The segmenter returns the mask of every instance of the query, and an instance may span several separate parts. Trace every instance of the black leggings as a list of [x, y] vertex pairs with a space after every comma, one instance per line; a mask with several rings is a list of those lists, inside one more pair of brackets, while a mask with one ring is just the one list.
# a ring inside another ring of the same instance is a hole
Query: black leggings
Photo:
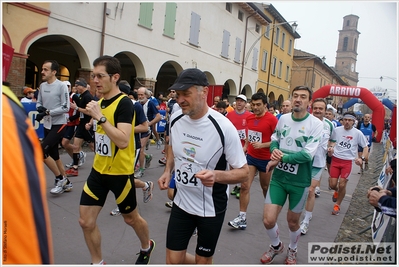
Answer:
[[50, 156], [55, 160], [59, 160], [59, 154], [58, 145], [61, 141], [64, 135], [64, 133], [66, 129], [66, 124], [62, 125], [53, 125], [50, 130], [45, 128], [44, 129], [44, 136], [45, 136], [42, 142], [42, 147], [44, 156], [44, 160], [45, 159]]

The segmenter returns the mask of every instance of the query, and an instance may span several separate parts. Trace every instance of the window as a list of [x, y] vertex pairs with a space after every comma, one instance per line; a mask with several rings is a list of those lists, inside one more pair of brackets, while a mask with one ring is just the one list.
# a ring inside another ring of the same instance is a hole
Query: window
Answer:
[[270, 25], [269, 23], [266, 27], [265, 32], [265, 37], [269, 39], [270, 37]]
[[350, 20], [347, 20], [346, 26], [349, 26], [350, 24]]
[[282, 49], [286, 48], [285, 47], [285, 40], [286, 34], [284, 33], [282, 33], [281, 48]]
[[275, 57], [273, 57], [272, 64], [271, 69], [272, 67], [272, 75], [275, 75], [276, 73], [276, 68], [277, 58]]
[[348, 37], [346, 37], [344, 38], [343, 47], [343, 51], [347, 51], [348, 45]]
[[238, 12], [238, 19], [242, 21], [243, 21], [244, 14], [240, 9]]
[[315, 86], [316, 74], [314, 74], [312, 75], [312, 79], [311, 88], [313, 88]]
[[258, 34], [260, 31], [260, 26], [261, 25], [257, 24], [255, 26], [255, 30]]
[[279, 44], [280, 29], [278, 26], [276, 29], [276, 34], [274, 43], [277, 45]]
[[253, 57], [252, 68], [253, 70], [257, 70], [258, 62], [257, 63], [258, 57], [258, 50], [259, 49], [255, 48], [253, 50]]
[[229, 31], [224, 30], [223, 32], [223, 36], [222, 47], [221, 56], [225, 58], [228, 58], [229, 55], [228, 54], [229, 45], [230, 35]]
[[290, 66], [288, 65], [286, 66], [286, 70], [285, 81], [287, 81], [288, 83], [289, 79], [290, 71]]
[[262, 62], [261, 69], [262, 71], [266, 71], [267, 64], [268, 52], [264, 50], [262, 56]]
[[240, 63], [241, 61], [240, 62], [241, 47], [242, 41], [241, 39], [237, 37], [236, 40], [235, 53], [234, 60], [236, 63]]
[[353, 49], [355, 53], [357, 50], [357, 40], [355, 37], [354, 42], [354, 49]]
[[140, 4], [139, 24], [139, 25], [143, 26], [147, 28], [151, 29], [152, 25], [153, 4], [154, 3], [140, 3]]
[[291, 39], [290, 38], [289, 43], [288, 54], [291, 55], [292, 53], [292, 48], [293, 40]]
[[232, 13], [232, 3], [226, 3], [226, 10], [231, 13]]
[[200, 24], [201, 16], [197, 14], [194, 12], [192, 12], [191, 15], [191, 21], [190, 32], [189, 43], [193, 45], [198, 46], [199, 44], [199, 40]]
[[282, 74], [282, 69], [283, 63], [280, 59], [278, 69], [278, 77], [281, 78]]
[[166, 3], [165, 18], [164, 25], [164, 29], [163, 34], [170, 37], [174, 38], [175, 32], [176, 13], [177, 5], [176, 3]]

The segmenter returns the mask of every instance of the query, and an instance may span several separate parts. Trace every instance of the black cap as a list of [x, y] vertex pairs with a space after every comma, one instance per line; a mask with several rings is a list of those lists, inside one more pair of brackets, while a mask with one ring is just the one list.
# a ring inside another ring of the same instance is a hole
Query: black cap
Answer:
[[169, 89], [170, 90], [185, 90], [195, 85], [203, 86], [207, 86], [210, 84], [209, 83], [205, 74], [205, 73], [198, 69], [194, 68], [188, 68], [190, 69], [183, 70], [178, 77], [175, 82]]
[[75, 84], [85, 87], [87, 87], [87, 82], [82, 78], [78, 78], [80, 79], [76, 80]]
[[118, 84], [120, 91], [121, 91], [127, 95], [128, 95], [131, 89], [130, 87], [124, 84], [119, 83], [119, 86]]

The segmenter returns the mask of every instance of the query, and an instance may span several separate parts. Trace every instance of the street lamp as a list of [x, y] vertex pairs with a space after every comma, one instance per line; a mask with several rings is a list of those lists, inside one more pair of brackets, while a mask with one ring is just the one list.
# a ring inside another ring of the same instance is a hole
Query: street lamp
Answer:
[[[280, 23], [274, 24], [267, 24], [271, 26], [272, 27], [269, 27], [265, 33], [259, 36], [254, 42], [251, 46], [249, 50], [246, 55], [246, 39], [247, 27], [245, 34], [244, 39], [243, 56], [241, 64], [241, 71], [239, 87], [240, 93], [242, 89], [242, 84], [243, 76], [244, 66], [246, 63], [251, 52], [258, 41], [264, 36], [266, 37], [267, 34], [273, 29], [277, 26], [278, 26], [291, 23], [292, 22], [294, 23], [291, 26], [294, 33], [296, 32], [296, 29], [298, 25], [296, 22], [296, 21], [291, 21], [287, 22], [288, 21]], [[270, 41], [273, 42], [273, 40]]]
[[396, 78], [386, 76], [382, 76], [380, 77], [381, 83], [383, 79], [386, 78], [393, 80], [396, 82], [397, 81]]

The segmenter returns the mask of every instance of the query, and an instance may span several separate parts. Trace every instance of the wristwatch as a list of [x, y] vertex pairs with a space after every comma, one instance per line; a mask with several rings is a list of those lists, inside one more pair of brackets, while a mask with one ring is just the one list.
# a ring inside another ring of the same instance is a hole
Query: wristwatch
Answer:
[[365, 157], [361, 157], [362, 161], [365, 161]]
[[97, 123], [99, 125], [106, 122], [107, 120], [107, 118], [103, 116], [103, 117], [100, 118]]

